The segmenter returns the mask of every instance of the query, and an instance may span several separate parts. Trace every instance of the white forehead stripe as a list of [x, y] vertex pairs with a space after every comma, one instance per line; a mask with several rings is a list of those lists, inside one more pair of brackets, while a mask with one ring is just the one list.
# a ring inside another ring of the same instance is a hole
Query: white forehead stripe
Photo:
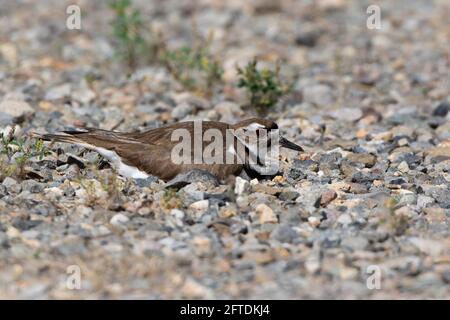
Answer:
[[258, 123], [254, 122], [255, 123], [252, 123], [246, 127], [246, 129], [251, 130], [256, 130], [261, 128], [265, 128], [266, 127]]

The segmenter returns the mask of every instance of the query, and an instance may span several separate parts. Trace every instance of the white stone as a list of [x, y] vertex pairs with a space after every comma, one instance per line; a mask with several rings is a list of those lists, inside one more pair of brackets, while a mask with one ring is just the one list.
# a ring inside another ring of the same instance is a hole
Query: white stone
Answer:
[[235, 183], [235, 187], [234, 192], [238, 195], [240, 195], [250, 190], [250, 185], [248, 181], [240, 177], [236, 177]]
[[84, 104], [87, 104], [94, 100], [96, 97], [96, 93], [93, 91], [89, 89], [79, 89], [81, 90], [77, 90], [72, 93], [72, 98]]
[[310, 217], [308, 217], [308, 221], [311, 226], [316, 227], [319, 225], [320, 225], [320, 219], [316, 217], [312, 216]]
[[417, 199], [417, 204], [419, 208], [423, 208], [427, 207], [428, 204], [431, 204], [435, 202], [434, 198], [420, 194]]
[[125, 224], [129, 221], [129, 218], [123, 214], [120, 213], [115, 215], [110, 219], [110, 223], [113, 225], [117, 226], [121, 226]]
[[54, 87], [47, 92], [45, 96], [45, 100], [58, 100], [70, 95], [71, 91], [71, 85], [67, 83], [68, 84], [64, 84]]
[[313, 103], [319, 106], [326, 106], [332, 104], [334, 99], [333, 96], [331, 88], [329, 86], [321, 84], [318, 84], [314, 85], [306, 86], [303, 90], [304, 101], [307, 102]]
[[177, 219], [178, 219], [182, 220], [185, 216], [185, 213], [182, 211], [178, 209], [172, 209], [170, 213], [171, 215]]
[[196, 202], [195, 202], [190, 205], [189, 207], [197, 211], [206, 211], [208, 209], [209, 205], [209, 200], [201, 200]]
[[406, 161], [402, 161], [398, 166], [398, 170], [402, 172], [402, 173], [406, 173], [410, 170], [408, 165]]
[[29, 113], [33, 113], [35, 111], [34, 110], [27, 102], [18, 100], [3, 100], [0, 104], [0, 112], [6, 113], [7, 114], [15, 118], [17, 118]]
[[338, 120], [347, 121], [355, 121], [361, 118], [363, 114], [362, 113], [361, 109], [357, 108], [339, 108], [338, 110], [334, 111], [333, 111], [329, 114], [334, 118]]
[[350, 215], [345, 213], [343, 214], [342, 214], [338, 217], [337, 222], [345, 226], [346, 226], [352, 223], [352, 219]]

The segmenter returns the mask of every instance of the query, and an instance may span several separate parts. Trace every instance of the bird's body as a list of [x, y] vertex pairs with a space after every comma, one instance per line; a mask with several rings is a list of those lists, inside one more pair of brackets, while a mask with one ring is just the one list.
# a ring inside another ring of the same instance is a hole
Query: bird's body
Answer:
[[[110, 161], [113, 167], [122, 175], [128, 177], [146, 179], [150, 174], [167, 181], [179, 174], [194, 169], [206, 170], [220, 179], [224, 179], [230, 175], [238, 175], [249, 163], [245, 161], [239, 161], [236, 152], [240, 143], [248, 151], [247, 145], [241, 143], [239, 138], [235, 136], [227, 140], [227, 131], [243, 128], [257, 128], [278, 129], [277, 125], [270, 120], [258, 119], [247, 119], [235, 125], [214, 121], [203, 121], [199, 123], [194, 121], [182, 122], [173, 124], [143, 132], [129, 133], [123, 133], [98, 129], [83, 129], [79, 131], [65, 131], [61, 134], [51, 134], [37, 135], [43, 139], [76, 144], [97, 152]], [[217, 150], [222, 152], [222, 161], [208, 161], [207, 157], [202, 157], [201, 161], [197, 161], [190, 156], [200, 147], [201, 152], [207, 149], [211, 142], [220, 142], [213, 155], [217, 155]], [[187, 147], [183, 152], [187, 153], [192, 161], [185, 161], [181, 163], [175, 159], [173, 151], [187, 135], [191, 139], [183, 146]], [[222, 141], [216, 141], [210, 137], [207, 140], [208, 132], [218, 134]], [[234, 157], [233, 161], [225, 161], [227, 156]], [[182, 139], [174, 139], [175, 132]]]

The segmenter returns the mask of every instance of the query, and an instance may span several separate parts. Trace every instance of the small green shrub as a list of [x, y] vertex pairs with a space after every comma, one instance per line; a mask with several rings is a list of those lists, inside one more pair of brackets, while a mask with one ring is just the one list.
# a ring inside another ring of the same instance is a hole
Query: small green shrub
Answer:
[[223, 69], [219, 61], [210, 54], [208, 45], [196, 48], [188, 47], [184, 47], [174, 50], [164, 50], [161, 59], [162, 62], [171, 74], [185, 89], [198, 92], [199, 94], [208, 95], [212, 94], [215, 85], [221, 82], [223, 73]]
[[175, 189], [173, 189], [169, 188], [169, 189], [164, 190], [164, 194], [160, 200], [160, 205], [162, 209], [166, 211], [170, 211], [172, 209], [178, 209], [182, 207], [183, 202], [180, 195], [179, 195]]
[[246, 90], [250, 100], [250, 106], [256, 109], [257, 113], [265, 113], [278, 102], [279, 98], [288, 93], [291, 88], [282, 82], [279, 75], [280, 69], [279, 63], [274, 70], [266, 69], [258, 70], [257, 65], [257, 60], [254, 59], [243, 68], [237, 67], [237, 71], [239, 76], [238, 87]]
[[7, 176], [15, 176], [22, 179], [25, 175], [25, 167], [31, 158], [36, 157], [40, 160], [45, 156], [50, 153], [41, 139], [19, 138], [15, 137], [15, 127], [12, 128], [7, 135], [0, 133], [0, 155], [1, 159], [0, 168], [2, 179]]
[[143, 20], [139, 11], [132, 6], [131, 0], [114, 0], [109, 3], [110, 8], [114, 13], [114, 19], [112, 23], [113, 33], [117, 43], [117, 55], [127, 63], [128, 67], [133, 71], [136, 67], [140, 56], [148, 55], [148, 46], [143, 35]]

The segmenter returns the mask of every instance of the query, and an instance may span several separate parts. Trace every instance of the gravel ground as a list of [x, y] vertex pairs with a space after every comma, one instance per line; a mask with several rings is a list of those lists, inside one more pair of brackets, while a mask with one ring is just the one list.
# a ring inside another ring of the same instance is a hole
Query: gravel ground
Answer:
[[[305, 147], [304, 155], [286, 151], [282, 156], [283, 174], [270, 180], [231, 179], [217, 186], [205, 180], [189, 183], [177, 191], [165, 189], [165, 182], [154, 179], [135, 181], [118, 177], [94, 152], [58, 143], [49, 146], [50, 154], [29, 159], [23, 175], [3, 174], [0, 186], [0, 298], [149, 298], [206, 298], [279, 299], [324, 298], [365, 299], [396, 298], [450, 298], [450, 113], [450, 2], [446, 0], [347, 1], [343, 0], [287, 1], [133, 1], [145, 19], [145, 28], [161, 31], [170, 48], [188, 44], [212, 34], [211, 51], [221, 61], [224, 69], [223, 82], [209, 97], [184, 89], [160, 63], [140, 63], [130, 77], [123, 63], [114, 56], [117, 46], [111, 34], [112, 14], [104, 1], [76, 1], [82, 9], [82, 30], [66, 29], [66, 6], [74, 1], [0, 1], [0, 129], [6, 133], [15, 121], [18, 137], [31, 131], [52, 132], [76, 126], [88, 126], [125, 131], [142, 130], [181, 120], [206, 119], [233, 122], [253, 115], [245, 106], [245, 92], [237, 88], [236, 64], [243, 66], [256, 55], [262, 66], [272, 66], [280, 59], [282, 76], [293, 82], [293, 92], [282, 99], [269, 113], [289, 139]], [[382, 30], [368, 30], [366, 8], [375, 2], [381, 7]], [[79, 269], [81, 273], [81, 289], [69, 285]]]

